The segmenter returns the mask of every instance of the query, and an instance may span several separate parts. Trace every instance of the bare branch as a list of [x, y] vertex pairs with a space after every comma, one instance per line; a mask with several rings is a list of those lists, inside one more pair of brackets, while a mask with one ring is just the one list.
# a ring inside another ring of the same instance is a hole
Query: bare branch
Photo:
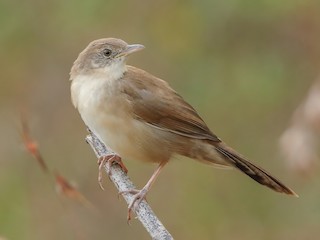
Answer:
[[67, 181], [67, 179], [60, 174], [56, 172], [54, 173], [55, 177], [56, 187], [57, 193], [80, 203], [84, 206], [88, 208], [88, 209], [95, 210], [95, 208], [93, 204], [80, 192], [73, 186]]
[[[139, 205], [134, 208], [137, 217], [153, 239], [158, 240], [169, 240], [173, 239], [173, 238], [160, 221], [154, 213], [148, 203], [144, 199]], [[106, 172], [110, 172], [111, 174], [110, 178], [118, 190], [119, 192], [133, 189], [137, 189], [132, 182], [126, 174], [119, 165], [113, 164], [109, 170], [108, 164], [105, 164], [105, 168]], [[86, 138], [86, 140], [90, 145], [98, 158], [103, 156], [112, 154], [113, 152], [109, 149], [91, 132]], [[123, 197], [129, 206], [133, 199], [133, 194], [127, 193], [129, 194], [123, 194]]]
[[300, 173], [307, 174], [313, 172], [315, 164], [319, 159], [317, 147], [320, 131], [320, 76], [312, 85], [305, 99], [300, 104], [295, 111], [292, 117], [290, 126], [285, 130], [280, 139], [280, 148], [285, 158], [287, 165], [292, 169]]
[[49, 171], [47, 166], [41, 154], [40, 153], [38, 145], [35, 140], [31, 137], [30, 131], [26, 116], [26, 112], [25, 111], [21, 111], [21, 122], [22, 130], [21, 135], [24, 145], [26, 149], [34, 158], [37, 161], [41, 168], [44, 172], [48, 172]]

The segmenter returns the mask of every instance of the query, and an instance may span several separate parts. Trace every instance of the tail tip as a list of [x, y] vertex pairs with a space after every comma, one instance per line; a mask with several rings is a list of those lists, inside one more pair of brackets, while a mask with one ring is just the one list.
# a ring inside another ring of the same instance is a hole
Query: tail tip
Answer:
[[292, 190], [288, 188], [284, 190], [283, 193], [284, 193], [291, 196], [298, 198], [299, 198], [299, 195], [295, 192]]

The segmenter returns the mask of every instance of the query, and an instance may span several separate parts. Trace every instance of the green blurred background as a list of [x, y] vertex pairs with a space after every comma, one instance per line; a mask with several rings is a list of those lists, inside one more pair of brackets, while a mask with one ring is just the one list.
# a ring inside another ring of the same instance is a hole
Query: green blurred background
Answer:
[[[148, 196], [148, 201], [164, 224], [176, 239], [318, 239], [320, 234], [320, 178], [316, 174], [311, 177], [303, 177], [289, 171], [279, 155], [278, 140], [281, 133], [287, 126], [292, 112], [303, 98], [311, 84], [319, 74], [320, 54], [320, 2], [308, 0], [230, 0], [150, 1], [146, 0], [130, 1], [112, 1], [100, 0], [80, 1], [0, 0], [0, 64], [1, 68], [0, 107], [0, 238], [33, 240], [46, 239], [150, 239], [148, 235], [137, 220], [133, 220], [131, 226], [126, 225], [126, 206], [123, 200], [119, 202], [114, 186], [105, 178], [105, 192], [101, 191], [97, 183], [97, 168], [95, 156], [84, 140], [86, 133], [85, 127], [70, 101], [69, 71], [79, 52], [92, 40], [104, 37], [118, 37], [130, 43], [140, 43], [146, 46], [145, 50], [131, 57], [128, 63], [142, 68], [166, 80], [197, 109], [212, 130], [229, 144], [280, 178], [299, 194], [299, 199], [275, 193], [255, 183], [237, 171], [226, 171], [215, 169], [184, 158], [179, 158], [171, 162], [165, 169]], [[50, 169], [58, 171], [77, 186], [98, 211], [93, 211], [70, 199], [56, 194], [53, 177], [43, 173], [37, 164], [24, 149], [20, 135], [19, 108], [26, 108], [31, 130]], [[155, 166], [136, 162], [125, 162], [131, 178], [141, 188], [151, 175]]]

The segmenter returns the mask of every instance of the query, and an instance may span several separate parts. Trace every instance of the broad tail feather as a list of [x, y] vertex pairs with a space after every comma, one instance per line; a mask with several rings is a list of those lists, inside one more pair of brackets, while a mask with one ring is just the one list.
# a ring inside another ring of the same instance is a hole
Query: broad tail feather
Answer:
[[224, 146], [215, 146], [216, 150], [232, 165], [244, 173], [257, 182], [268, 187], [274, 191], [291, 195], [298, 197], [298, 196], [294, 191], [287, 187], [277, 179], [261, 168], [251, 163], [247, 160], [246, 160], [237, 153], [232, 149], [228, 147]]

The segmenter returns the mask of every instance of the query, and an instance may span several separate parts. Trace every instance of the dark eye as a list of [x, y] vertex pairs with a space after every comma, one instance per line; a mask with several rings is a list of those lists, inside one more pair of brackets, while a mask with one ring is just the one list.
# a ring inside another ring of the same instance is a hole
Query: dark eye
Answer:
[[104, 49], [103, 52], [104, 56], [109, 57], [111, 56], [112, 52], [110, 49]]

